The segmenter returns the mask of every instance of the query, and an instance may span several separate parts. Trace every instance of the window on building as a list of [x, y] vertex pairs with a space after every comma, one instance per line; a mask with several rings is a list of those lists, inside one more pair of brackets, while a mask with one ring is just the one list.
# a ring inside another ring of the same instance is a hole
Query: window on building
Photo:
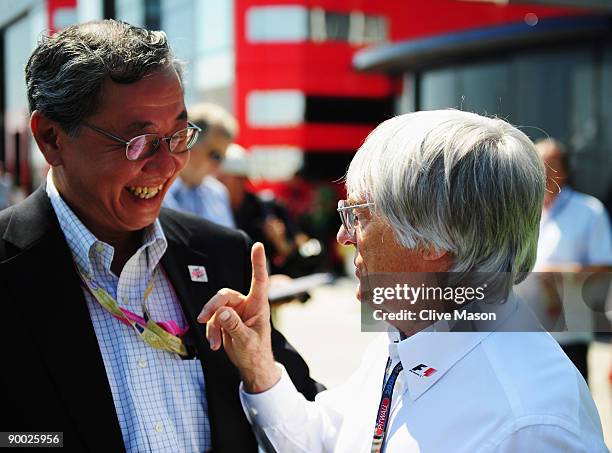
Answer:
[[252, 43], [279, 42], [298, 42], [307, 40], [309, 37], [309, 24], [308, 11], [305, 7], [297, 6], [276, 6], [254, 7], [247, 10], [246, 17], [246, 36], [248, 41]]
[[305, 106], [305, 98], [304, 93], [298, 90], [274, 90], [264, 91], [257, 90], [250, 92], [247, 96], [247, 120], [250, 127], [290, 127], [299, 125], [304, 122]]
[[304, 121], [310, 123], [358, 124], [375, 125], [393, 116], [393, 102], [391, 98], [340, 97], [328, 96], [307, 96]]
[[387, 41], [388, 37], [388, 22], [384, 16], [366, 15], [358, 11], [348, 13], [328, 11], [321, 8], [313, 8], [309, 10], [301, 6], [269, 6], [250, 8], [247, 12], [247, 40], [252, 43], [267, 42], [299, 42], [309, 40], [316, 42], [326, 42], [330, 41], [345, 42], [358, 45]]
[[341, 13], [325, 12], [325, 21], [326, 39], [329, 41], [341, 41], [345, 42], [349, 41], [350, 19], [350, 15]]
[[387, 19], [383, 16], [365, 16], [365, 20], [363, 36], [363, 40], [362, 42], [366, 44], [383, 42], [388, 40], [388, 23]]
[[293, 146], [271, 145], [255, 145], [250, 148], [251, 168], [251, 177], [255, 179], [280, 180], [288, 180], [303, 166], [304, 156], [302, 149]]
[[372, 43], [387, 41], [387, 22], [384, 16], [365, 15], [357, 10], [350, 13], [342, 13], [326, 11], [320, 8], [313, 8], [310, 13], [310, 31], [311, 39], [316, 42], [333, 41], [349, 42], [356, 45], [361, 45], [367, 43]]

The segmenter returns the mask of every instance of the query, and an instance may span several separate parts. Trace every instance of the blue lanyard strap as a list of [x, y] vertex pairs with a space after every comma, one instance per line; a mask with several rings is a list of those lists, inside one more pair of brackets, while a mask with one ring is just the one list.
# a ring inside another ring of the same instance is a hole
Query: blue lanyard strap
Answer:
[[[398, 362], [393, 369], [387, 380], [383, 384], [381, 399], [378, 409], [372, 444], [371, 453], [380, 453], [384, 444], [391, 406], [393, 391], [398, 375], [403, 369], [402, 363]], [[386, 375], [391, 363], [391, 359], [389, 358], [386, 365], [385, 376]]]

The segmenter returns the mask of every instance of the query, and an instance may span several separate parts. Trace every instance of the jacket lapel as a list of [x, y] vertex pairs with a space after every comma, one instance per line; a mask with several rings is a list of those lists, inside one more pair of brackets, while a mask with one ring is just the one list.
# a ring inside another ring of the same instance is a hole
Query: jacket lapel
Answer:
[[[195, 345], [205, 376], [208, 410], [214, 453], [257, 452], [256, 442], [250, 426], [243, 413], [238, 394], [240, 379], [238, 372], [223, 350], [212, 352], [205, 338], [205, 325], [198, 323], [196, 319], [205, 303], [222, 287], [231, 285], [221, 263], [211, 262], [208, 256], [195, 250], [191, 244], [189, 232], [162, 210], [160, 219], [168, 244], [168, 248], [162, 259], [162, 264], [180, 301], [189, 325], [189, 333]], [[188, 265], [202, 266], [207, 270], [208, 282], [191, 281]]]
[[[35, 343], [47, 368], [77, 434], [91, 451], [125, 451], [110, 388], [95, 333], [71, 255], [44, 189], [40, 188], [14, 212], [4, 236], [5, 240], [22, 250], [2, 265], [13, 301], [18, 303], [25, 322], [24, 328]], [[99, 420], [104, 420], [104, 436], [100, 435]]]
[[[161, 260], [163, 268], [170, 280], [179, 299], [189, 326], [189, 331], [192, 335], [198, 355], [206, 358], [211, 352], [205, 339], [205, 326], [197, 323], [196, 319], [202, 307], [215, 293], [211, 284], [215, 277], [215, 271], [210, 269], [208, 256], [189, 247], [190, 236], [187, 230], [183, 228], [177, 223], [169, 222], [162, 216], [160, 220], [168, 243], [168, 247]], [[190, 275], [189, 266], [200, 266], [206, 269], [208, 282], [193, 281]]]

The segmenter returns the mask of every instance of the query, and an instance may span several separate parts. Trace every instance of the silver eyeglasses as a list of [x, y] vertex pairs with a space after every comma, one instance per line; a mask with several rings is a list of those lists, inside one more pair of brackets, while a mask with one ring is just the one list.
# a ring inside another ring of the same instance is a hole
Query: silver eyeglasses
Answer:
[[358, 218], [356, 214], [354, 213], [354, 209], [362, 208], [366, 208], [374, 205], [375, 203], [372, 202], [366, 203], [349, 205], [348, 200], [339, 200], [337, 210], [340, 216], [343, 225], [345, 229], [351, 238], [355, 238], [356, 228]]
[[163, 137], [157, 134], [145, 134], [139, 135], [127, 141], [86, 122], [82, 122], [82, 124], [95, 131], [119, 143], [125, 145], [125, 155], [128, 160], [133, 161], [145, 159], [154, 155], [160, 149], [161, 141], [166, 141], [169, 151], [174, 154], [179, 154], [187, 151], [196, 143], [198, 136], [202, 129], [191, 122], [187, 122], [189, 126], [174, 133], [168, 137]]

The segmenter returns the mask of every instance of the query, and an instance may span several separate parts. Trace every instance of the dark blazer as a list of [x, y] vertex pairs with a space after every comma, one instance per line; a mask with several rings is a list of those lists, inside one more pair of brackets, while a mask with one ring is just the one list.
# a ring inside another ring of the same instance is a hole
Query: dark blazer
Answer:
[[[44, 188], [41, 187], [23, 202], [0, 213], [0, 340], [3, 351], [0, 368], [0, 431], [64, 431], [64, 447], [69, 451], [120, 452], [125, 450], [112, 396], [98, 344], [80, 284], [69, 249]], [[222, 287], [230, 287], [243, 292], [248, 291], [251, 270], [249, 240], [243, 233], [223, 228], [195, 217], [164, 209], [159, 216], [169, 245], [161, 262], [181, 302], [204, 373], [214, 453], [256, 452], [256, 441], [241, 408], [238, 395], [239, 375], [223, 351], [212, 352], [205, 340], [205, 328], [195, 320], [204, 304]], [[284, 364], [297, 387], [311, 400], [320, 388], [309, 376], [307, 365], [280, 333], [273, 330], [273, 347], [276, 359]], [[187, 265], [206, 266], [209, 283], [191, 282]]]

